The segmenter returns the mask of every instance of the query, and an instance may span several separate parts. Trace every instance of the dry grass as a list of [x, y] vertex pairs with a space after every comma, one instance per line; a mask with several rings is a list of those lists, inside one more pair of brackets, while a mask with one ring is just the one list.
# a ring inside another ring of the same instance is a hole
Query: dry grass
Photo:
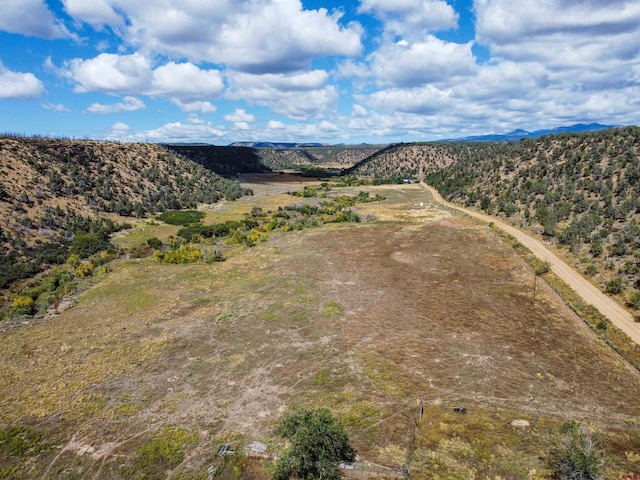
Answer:
[[[523, 478], [545, 446], [550, 432], [513, 444], [514, 433], [503, 425], [507, 418], [525, 418], [551, 427], [568, 418], [584, 421], [610, 434], [614, 473], [634, 466], [624, 453], [640, 446], [638, 434], [640, 378], [569, 310], [550, 288], [541, 287], [535, 306], [528, 302], [533, 273], [523, 260], [487, 228], [478, 226], [426, 202], [426, 193], [418, 186], [375, 188], [388, 200], [360, 207], [378, 216], [379, 222], [356, 225], [339, 225], [272, 236], [265, 244], [239, 252], [222, 263], [194, 265], [153, 264], [146, 260], [126, 262], [81, 296], [77, 306], [43, 322], [8, 331], [0, 339], [2, 376], [0, 380], [0, 416], [4, 423], [34, 424], [61, 447], [24, 466], [30, 474], [68, 471], [66, 478], [115, 478], [165, 426], [179, 426], [197, 437], [197, 444], [184, 443], [184, 460], [173, 472], [186, 478], [205, 478], [222, 438], [238, 444], [270, 439], [270, 427], [285, 407], [295, 404], [326, 405], [344, 421], [363, 459], [394, 469], [404, 466], [409, 457], [427, 473], [432, 452], [467, 459], [449, 466], [443, 455], [442, 478], [460, 478], [471, 469], [482, 479], [485, 471], [507, 478]], [[273, 209], [286, 186], [265, 186], [267, 194], [226, 204], [216, 213], [223, 215], [255, 205]], [[416, 406], [420, 399], [431, 405], [437, 398], [443, 404], [432, 413], [439, 418], [437, 431], [415, 423]], [[262, 478], [263, 468], [242, 461], [221, 465], [221, 478], [236, 478], [234, 466], [246, 468], [246, 478]], [[467, 405], [470, 413], [464, 418], [449, 413], [451, 405]], [[494, 449], [480, 439], [486, 435], [498, 443]]]

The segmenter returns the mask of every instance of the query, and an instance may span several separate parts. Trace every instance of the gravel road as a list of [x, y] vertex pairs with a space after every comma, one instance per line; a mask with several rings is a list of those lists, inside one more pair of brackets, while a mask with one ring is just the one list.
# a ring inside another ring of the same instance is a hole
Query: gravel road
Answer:
[[587, 302], [595, 307], [615, 325], [630, 336], [636, 343], [640, 344], [640, 322], [635, 322], [632, 315], [624, 308], [597, 288], [580, 274], [547, 248], [544, 244], [520, 230], [494, 217], [471, 210], [448, 202], [432, 187], [422, 182], [423, 187], [428, 190], [436, 201], [446, 206], [463, 212], [468, 215], [486, 222], [492, 222], [501, 229], [514, 237], [521, 243], [528, 248], [540, 259], [549, 263], [552, 271], [573, 289]]

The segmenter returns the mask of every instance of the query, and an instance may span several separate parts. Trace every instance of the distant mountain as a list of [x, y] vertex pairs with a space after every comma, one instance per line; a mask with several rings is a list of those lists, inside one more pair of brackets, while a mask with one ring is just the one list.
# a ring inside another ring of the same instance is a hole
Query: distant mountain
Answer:
[[471, 136], [453, 139], [442, 140], [445, 142], [497, 142], [516, 141], [527, 138], [535, 139], [547, 135], [566, 133], [574, 133], [603, 130], [617, 127], [612, 125], [604, 125], [597, 123], [589, 124], [577, 124], [569, 126], [563, 126], [551, 129], [544, 129], [531, 132], [521, 129], [517, 129], [507, 133], [501, 134], [491, 134], [476, 136]]

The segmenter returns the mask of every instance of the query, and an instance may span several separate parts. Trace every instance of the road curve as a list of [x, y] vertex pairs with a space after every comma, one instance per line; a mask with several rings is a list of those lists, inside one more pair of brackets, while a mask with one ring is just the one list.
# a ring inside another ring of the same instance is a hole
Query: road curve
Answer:
[[630, 336], [633, 341], [640, 344], [640, 323], [634, 321], [633, 316], [624, 308], [593, 285], [580, 274], [547, 248], [539, 241], [520, 230], [494, 217], [471, 210], [451, 203], [444, 200], [437, 190], [423, 182], [420, 183], [431, 194], [435, 201], [449, 207], [463, 212], [468, 215], [486, 222], [492, 222], [501, 229], [514, 237], [521, 243], [532, 251], [535, 256], [544, 261], [549, 262], [552, 271], [575, 291], [588, 303], [595, 307], [615, 325]]

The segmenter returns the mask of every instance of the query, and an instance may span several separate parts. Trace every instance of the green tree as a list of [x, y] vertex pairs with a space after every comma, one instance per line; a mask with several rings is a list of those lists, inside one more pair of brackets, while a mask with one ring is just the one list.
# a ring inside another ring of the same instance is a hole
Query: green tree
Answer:
[[285, 413], [274, 429], [275, 434], [286, 439], [291, 444], [277, 462], [272, 476], [273, 480], [285, 480], [294, 479], [307, 480], [324, 479], [331, 480], [340, 478], [339, 466], [340, 462], [352, 462], [355, 458], [355, 452], [350, 443], [348, 436], [340, 422], [334, 418], [329, 410], [325, 408], [314, 409], [300, 408]]
[[574, 421], [570, 421], [563, 424], [560, 430], [561, 438], [548, 459], [555, 478], [562, 480], [598, 480], [606, 478], [603, 473], [604, 453], [599, 447], [598, 442], [589, 433], [586, 428]]

